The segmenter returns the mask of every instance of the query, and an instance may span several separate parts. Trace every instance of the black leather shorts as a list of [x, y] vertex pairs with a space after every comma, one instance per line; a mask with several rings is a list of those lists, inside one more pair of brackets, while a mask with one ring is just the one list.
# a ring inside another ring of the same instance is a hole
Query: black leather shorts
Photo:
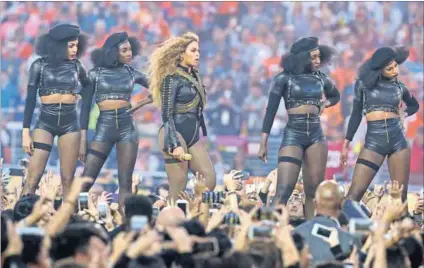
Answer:
[[324, 143], [326, 140], [321, 127], [320, 118], [318, 114], [288, 114], [289, 119], [283, 133], [283, 137], [280, 149], [286, 146], [296, 146], [301, 147], [304, 151], [310, 146], [316, 143]]
[[389, 155], [408, 148], [408, 143], [406, 139], [402, 124], [399, 118], [392, 118], [384, 120], [368, 121], [367, 130], [364, 147], [377, 153], [384, 156]]
[[80, 130], [79, 121], [77, 116], [76, 105], [74, 104], [64, 104], [60, 103], [58, 104], [42, 104], [39, 117], [35, 127], [35, 129], [42, 129], [47, 131], [54, 136], [61, 136], [68, 133], [77, 132]]
[[93, 141], [100, 142], [129, 142], [138, 143], [138, 133], [136, 125], [132, 114], [126, 112], [131, 107], [122, 107], [124, 108], [110, 110], [100, 111], [100, 115], [98, 119], [96, 127], [96, 132]]

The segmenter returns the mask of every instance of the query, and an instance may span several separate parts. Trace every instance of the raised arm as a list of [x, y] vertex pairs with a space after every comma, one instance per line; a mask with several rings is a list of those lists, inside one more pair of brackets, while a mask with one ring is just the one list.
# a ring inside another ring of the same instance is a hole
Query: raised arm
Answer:
[[[148, 88], [149, 84], [148, 78], [147, 78], [146, 74], [143, 73], [133, 69], [134, 78], [135, 82], [136, 83], [146, 88]], [[153, 102], [153, 99], [151, 95], [149, 95], [149, 96], [141, 100], [134, 105], [131, 109], [127, 111], [128, 113], [132, 113], [144, 106]]]
[[328, 75], [324, 74], [323, 73], [324, 87], [324, 93], [327, 100], [326, 107], [330, 107], [333, 106], [339, 102], [340, 98], [340, 94], [334, 83], [330, 77]]
[[165, 138], [163, 151], [165, 152], [172, 153], [174, 149], [181, 146], [181, 145], [177, 137], [177, 133], [173, 117], [176, 96], [177, 86], [177, 81], [171, 76], [166, 76], [162, 82], [161, 91], [161, 97], [162, 105], [161, 103], [162, 118], [164, 130], [164, 138]]
[[76, 62], [78, 70], [79, 76], [79, 80], [83, 88], [87, 86], [92, 81], [90, 81], [85, 68], [82, 63], [78, 60], [76, 60]]
[[149, 82], [146, 74], [143, 73], [133, 69], [134, 78], [135, 82], [136, 83], [146, 88], [149, 88]]
[[406, 107], [405, 111], [408, 117], [416, 113], [419, 109], [419, 105], [416, 99], [409, 91], [405, 84], [404, 84], [400, 82], [400, 84], [403, 90], [402, 101], [406, 104], [407, 108]]

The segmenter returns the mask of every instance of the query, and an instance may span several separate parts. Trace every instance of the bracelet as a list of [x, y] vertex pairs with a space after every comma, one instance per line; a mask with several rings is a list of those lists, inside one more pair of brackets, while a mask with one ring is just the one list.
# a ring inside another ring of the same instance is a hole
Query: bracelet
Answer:
[[227, 195], [233, 194], [237, 194], [236, 191], [231, 191], [227, 192]]

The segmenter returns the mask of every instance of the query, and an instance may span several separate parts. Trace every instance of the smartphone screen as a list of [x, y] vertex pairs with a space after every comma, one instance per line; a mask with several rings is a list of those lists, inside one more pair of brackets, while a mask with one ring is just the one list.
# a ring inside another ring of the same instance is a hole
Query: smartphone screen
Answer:
[[88, 192], [83, 192], [85, 193], [80, 193], [79, 198], [79, 209], [80, 211], [86, 209], [88, 209]]
[[331, 233], [331, 231], [323, 228], [318, 228], [317, 233], [318, 234], [325, 237], [329, 237]]
[[139, 232], [143, 230], [147, 226], [148, 222], [148, 218], [146, 216], [136, 215], [134, 216], [132, 216], [130, 222], [130, 226], [131, 230], [135, 232]]
[[103, 202], [99, 202], [97, 206], [97, 207], [100, 217], [106, 217], [107, 215], [107, 204]]
[[63, 202], [62, 198], [56, 198], [54, 201], [54, 209], [57, 210], [59, 209], [62, 204], [62, 200]]
[[31, 235], [44, 236], [45, 234], [45, 230], [43, 228], [37, 227], [26, 227], [22, 228], [19, 228], [17, 229], [17, 233], [22, 236], [23, 235]]
[[177, 206], [181, 209], [182, 209], [185, 215], [187, 215], [187, 209], [188, 205], [187, 201], [183, 200], [178, 200], [177, 202]]

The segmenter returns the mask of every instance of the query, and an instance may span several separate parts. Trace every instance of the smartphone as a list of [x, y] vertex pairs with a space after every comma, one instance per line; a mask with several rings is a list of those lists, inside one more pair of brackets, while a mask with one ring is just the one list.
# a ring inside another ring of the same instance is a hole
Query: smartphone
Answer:
[[275, 219], [274, 215], [273, 214], [273, 209], [268, 207], [261, 207], [261, 208], [257, 210], [256, 215], [256, 220], [260, 221], [267, 220], [271, 221]]
[[250, 177], [250, 173], [246, 171], [241, 171], [237, 173], [234, 177], [235, 180], [248, 180]]
[[248, 230], [248, 238], [251, 240], [267, 238], [271, 238], [273, 236], [274, 232], [274, 228], [270, 226], [250, 226]]
[[12, 176], [23, 177], [25, 176], [24, 169], [22, 168], [10, 168], [9, 171], [9, 175]]
[[160, 212], [160, 209], [156, 207], [152, 207], [152, 220], [155, 221], [157, 217]]
[[56, 198], [54, 201], [54, 209], [57, 210], [59, 209], [62, 204], [63, 200], [62, 198]]
[[138, 232], [139, 232], [145, 229], [148, 224], [148, 220], [147, 216], [135, 215], [136, 216], [132, 216], [130, 220], [130, 225], [131, 231]]
[[370, 233], [370, 228], [372, 227], [373, 223], [374, 222], [370, 219], [361, 219], [351, 218], [349, 222], [349, 233], [357, 235], [366, 235]]
[[188, 211], [188, 202], [185, 200], [177, 200], [177, 206], [182, 209], [185, 215], [187, 215]]
[[223, 203], [223, 199], [225, 198], [225, 193], [223, 192], [210, 191], [202, 193], [202, 202], [205, 203], [217, 204], [218, 203]]
[[200, 242], [196, 242], [193, 246], [193, 254], [195, 254], [197, 258], [200, 255], [207, 257], [217, 256], [219, 253], [219, 246], [218, 242], [216, 238], [208, 238], [208, 241]]
[[40, 236], [44, 237], [45, 233], [45, 230], [43, 228], [37, 227], [25, 227], [23, 228], [19, 228], [18, 227], [17, 232], [20, 236], [25, 235], [33, 235]]
[[119, 203], [119, 194], [113, 193], [111, 197], [112, 197], [112, 199], [111, 203]]
[[88, 209], [88, 192], [84, 192], [80, 193], [78, 201], [79, 201], [78, 203], [79, 207], [78, 207], [80, 211], [85, 210], [83, 209]]
[[317, 223], [315, 223], [312, 230], [311, 234], [317, 237], [322, 238], [329, 238], [332, 230], [328, 227]]
[[234, 225], [238, 225], [240, 224], [240, 220], [239, 215], [233, 212], [230, 212], [225, 215], [223, 220], [223, 224]]
[[103, 218], [107, 216], [107, 203], [103, 202], [99, 202], [97, 206], [97, 209], [99, 213], [99, 216]]

